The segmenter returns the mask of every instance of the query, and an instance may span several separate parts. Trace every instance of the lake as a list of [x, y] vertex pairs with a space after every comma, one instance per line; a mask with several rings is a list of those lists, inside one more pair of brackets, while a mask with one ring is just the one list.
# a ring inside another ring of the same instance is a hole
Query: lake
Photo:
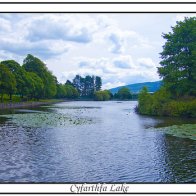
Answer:
[[30, 109], [18, 109], [7, 111], [1, 111], [0, 122], [0, 182], [196, 182], [196, 141], [188, 138], [184, 138], [173, 136], [155, 128], [160, 127], [183, 124], [189, 124], [196, 123], [194, 119], [185, 119], [153, 117], [142, 116], [135, 113], [134, 109], [137, 104], [137, 101], [126, 101], [122, 102], [118, 101], [97, 102], [91, 101], [76, 101], [74, 102], [66, 102]]

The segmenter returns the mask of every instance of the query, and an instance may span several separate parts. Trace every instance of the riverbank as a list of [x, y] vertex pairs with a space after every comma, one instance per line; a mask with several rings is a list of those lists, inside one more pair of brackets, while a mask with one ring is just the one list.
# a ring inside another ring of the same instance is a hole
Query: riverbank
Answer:
[[4, 103], [0, 103], [0, 110], [8, 109], [21, 108], [30, 108], [44, 105], [48, 105], [50, 104], [64, 102], [69, 100], [64, 100], [60, 99], [62, 100], [54, 99], [50, 99], [52, 100], [44, 100], [36, 101], [20, 102], [16, 102]]

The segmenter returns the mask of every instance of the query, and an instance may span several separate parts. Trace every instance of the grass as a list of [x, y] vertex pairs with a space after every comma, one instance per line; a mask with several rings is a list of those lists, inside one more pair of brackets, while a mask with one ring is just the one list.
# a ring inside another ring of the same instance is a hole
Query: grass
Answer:
[[20, 96], [16, 95], [13, 95], [12, 97], [12, 101], [10, 101], [10, 97], [8, 95], [4, 95], [3, 100], [3, 102], [0, 102], [1, 103], [12, 103], [27, 102], [47, 102], [49, 103], [58, 102], [62, 100], [63, 101], [62, 99], [42, 99], [36, 100], [38, 99], [33, 99], [26, 101], [22, 100]]

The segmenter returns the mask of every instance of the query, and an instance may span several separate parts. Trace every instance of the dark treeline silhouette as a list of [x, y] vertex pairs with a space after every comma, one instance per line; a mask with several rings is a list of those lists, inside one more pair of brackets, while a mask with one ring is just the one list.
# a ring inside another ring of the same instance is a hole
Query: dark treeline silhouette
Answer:
[[37, 100], [42, 99], [59, 98], [63, 98], [74, 99], [83, 96], [93, 98], [95, 92], [101, 90], [102, 82], [100, 76], [87, 76], [84, 78], [78, 75], [74, 78], [73, 82], [69, 81], [69, 80], [64, 84], [59, 83], [56, 77], [49, 71], [44, 62], [30, 54], [24, 59], [22, 66], [14, 60], [8, 60], [0, 62], [0, 89], [1, 101], [2, 103], [5, 95], [9, 95], [10, 102], [12, 99], [13, 95], [21, 98], [19, 99], [23, 101], [35, 99]]

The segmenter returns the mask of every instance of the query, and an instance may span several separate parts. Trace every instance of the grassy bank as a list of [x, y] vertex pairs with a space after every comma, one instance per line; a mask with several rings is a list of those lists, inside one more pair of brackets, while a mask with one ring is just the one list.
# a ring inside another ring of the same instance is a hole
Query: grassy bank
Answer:
[[6, 109], [21, 108], [28, 108], [40, 106], [45, 105], [54, 104], [52, 103], [57, 103], [62, 102], [67, 100], [57, 99], [44, 99], [37, 101], [33, 100], [27, 101], [17, 101], [15, 100], [11, 102], [6, 102], [0, 103], [0, 110]]

